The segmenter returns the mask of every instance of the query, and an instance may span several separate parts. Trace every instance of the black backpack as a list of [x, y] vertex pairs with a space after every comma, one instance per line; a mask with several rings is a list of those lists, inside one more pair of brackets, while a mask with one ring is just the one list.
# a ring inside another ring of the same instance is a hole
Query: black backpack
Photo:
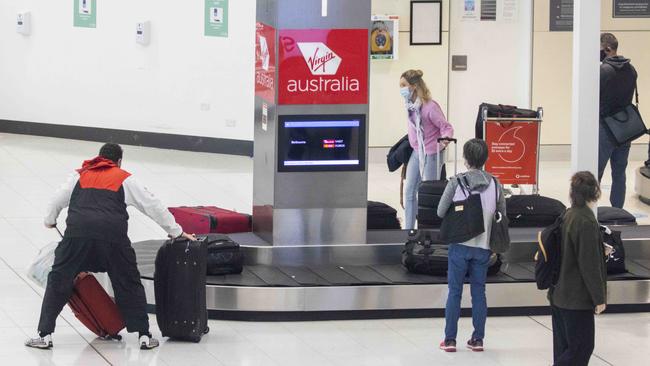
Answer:
[[410, 230], [408, 240], [402, 253], [402, 263], [407, 270], [412, 273], [440, 276], [446, 276], [448, 265], [448, 246], [445, 245], [438, 241], [434, 245], [434, 240], [430, 231], [424, 230]]
[[535, 278], [538, 289], [545, 290], [550, 288], [557, 284], [561, 265], [561, 250], [563, 214], [550, 226], [538, 233], [538, 244], [539, 248], [535, 255]]

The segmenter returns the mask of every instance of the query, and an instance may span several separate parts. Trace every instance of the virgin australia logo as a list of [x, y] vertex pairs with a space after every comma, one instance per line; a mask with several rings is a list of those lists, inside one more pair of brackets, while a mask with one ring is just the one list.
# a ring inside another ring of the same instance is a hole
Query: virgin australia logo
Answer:
[[308, 67], [313, 75], [336, 75], [339, 67], [342, 61], [342, 59], [322, 42], [299, 42], [298, 46]]

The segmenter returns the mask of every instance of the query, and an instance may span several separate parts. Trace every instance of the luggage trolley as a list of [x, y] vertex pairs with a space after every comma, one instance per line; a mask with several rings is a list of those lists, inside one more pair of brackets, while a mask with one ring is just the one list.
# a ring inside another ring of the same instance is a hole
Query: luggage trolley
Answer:
[[488, 146], [489, 156], [485, 166], [485, 170], [498, 178], [502, 184], [517, 185], [533, 185], [533, 194], [539, 194], [539, 164], [541, 129], [541, 123], [543, 119], [543, 108], [537, 107], [537, 116], [533, 118], [509, 117], [488, 117], [488, 107], [482, 107], [481, 114], [483, 123], [484, 139]]

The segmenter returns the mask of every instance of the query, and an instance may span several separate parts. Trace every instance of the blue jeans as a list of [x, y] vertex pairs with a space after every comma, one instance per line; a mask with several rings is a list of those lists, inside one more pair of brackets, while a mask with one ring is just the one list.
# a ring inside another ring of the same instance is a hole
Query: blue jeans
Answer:
[[415, 224], [418, 207], [417, 193], [421, 180], [434, 180], [438, 179], [437, 159], [438, 154], [426, 155], [424, 167], [424, 177], [421, 177], [419, 169], [419, 159], [417, 151], [414, 151], [411, 155], [407, 167], [406, 178], [404, 192], [405, 220], [405, 229], [409, 230], [415, 228]]
[[602, 123], [599, 128], [599, 139], [598, 178], [600, 183], [608, 162], [611, 161], [612, 184], [610, 194], [610, 202], [612, 207], [623, 208], [626, 196], [626, 171], [631, 145], [630, 143], [620, 146], [615, 143]]
[[456, 340], [458, 329], [458, 322], [461, 310], [461, 301], [463, 289], [463, 284], [467, 274], [468, 275], [471, 289], [472, 305], [472, 315], [474, 331], [471, 339], [476, 339], [483, 340], [485, 336], [485, 327], [487, 315], [487, 306], [485, 290], [489, 260], [491, 253], [489, 250], [457, 244], [452, 244], [449, 248], [448, 263], [448, 285], [449, 291], [445, 313], [446, 319], [445, 336], [445, 340]]

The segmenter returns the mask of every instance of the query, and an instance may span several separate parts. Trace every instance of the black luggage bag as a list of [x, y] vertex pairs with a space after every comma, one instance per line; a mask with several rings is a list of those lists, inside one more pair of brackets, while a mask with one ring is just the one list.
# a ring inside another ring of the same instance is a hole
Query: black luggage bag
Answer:
[[240, 249], [239, 244], [230, 239], [228, 236], [220, 234], [211, 234], [206, 236], [207, 252], [207, 267], [206, 274], [214, 276], [232, 274], [240, 274], [243, 269], [244, 256]]
[[606, 227], [601, 227], [603, 234], [603, 242], [613, 247], [613, 252], [607, 257], [606, 264], [608, 274], [620, 274], [628, 272], [625, 265], [625, 251], [622, 239], [621, 238], [621, 232], [612, 230]]
[[515, 195], [506, 199], [506, 208], [507, 216], [510, 221], [510, 227], [546, 227], [552, 225], [566, 210], [566, 206], [560, 201], [550, 198], [538, 195]]
[[[440, 179], [431, 181], [422, 181], [418, 188], [418, 210], [417, 217], [418, 229], [424, 229], [439, 228], [442, 223], [442, 219], [437, 214], [437, 208], [448, 182], [446, 179], [446, 169], [441, 164], [440, 159], [438, 159], [438, 171]], [[447, 138], [440, 138], [437, 142], [448, 141], [454, 144], [456, 162], [458, 157], [457, 146], [457, 139]]]
[[367, 212], [367, 230], [401, 230], [401, 224], [397, 216], [397, 210], [390, 206], [382, 202], [368, 201]]
[[202, 336], [208, 333], [206, 297], [206, 259], [208, 255], [207, 240], [203, 238], [198, 241], [191, 241], [184, 239], [168, 240], [158, 251], [155, 262], [154, 282], [156, 306], [156, 316], [159, 327], [163, 336], [181, 340], [200, 342]]
[[[426, 230], [410, 230], [407, 242], [402, 252], [402, 263], [409, 273], [439, 276], [447, 276], [448, 264], [448, 252], [449, 246], [442, 243], [439, 239], [439, 233]], [[501, 257], [493, 252], [489, 260], [488, 275], [492, 276], [499, 273], [502, 265]]]
[[483, 122], [483, 108], [486, 108], [488, 117], [505, 118], [537, 118], [538, 114], [537, 111], [526, 109], [522, 109], [515, 106], [496, 104], [482, 103], [479, 107], [475, 127], [475, 136], [480, 139], [484, 139]]
[[637, 225], [636, 217], [627, 211], [623, 209], [612, 207], [598, 207], [597, 211], [598, 213], [598, 220], [601, 225]]

